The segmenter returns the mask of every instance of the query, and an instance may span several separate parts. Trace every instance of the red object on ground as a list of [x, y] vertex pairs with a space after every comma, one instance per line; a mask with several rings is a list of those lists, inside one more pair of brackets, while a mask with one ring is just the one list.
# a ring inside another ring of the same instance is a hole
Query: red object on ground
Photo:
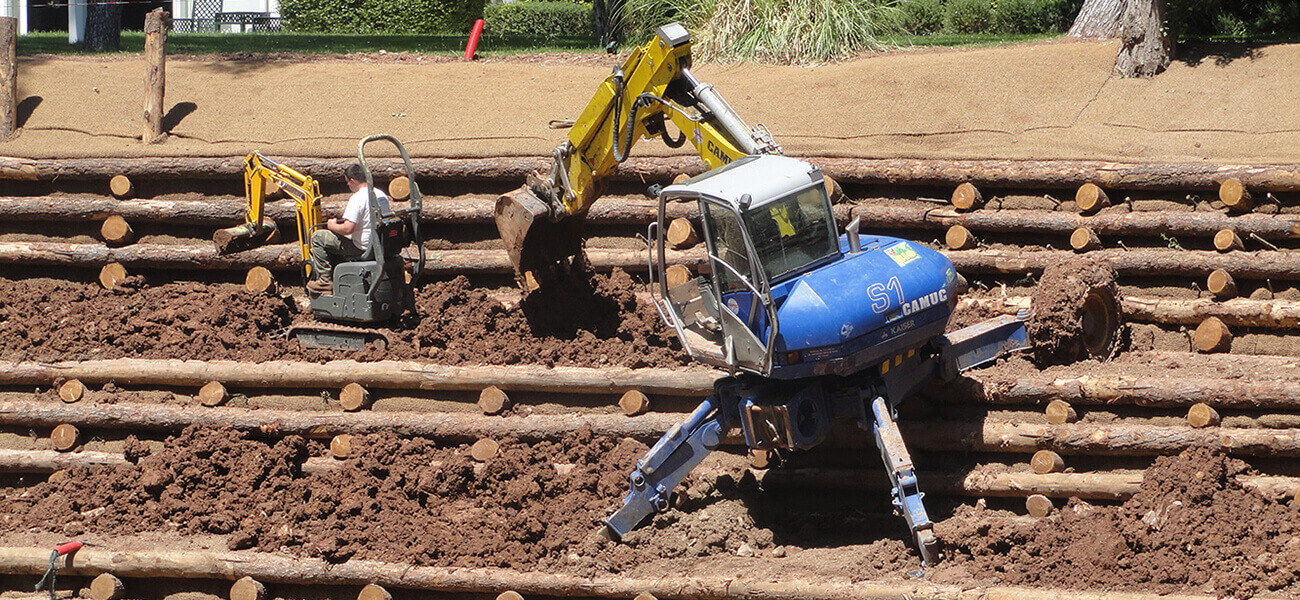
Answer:
[[55, 546], [55, 552], [61, 556], [69, 553], [74, 552], [82, 547], [83, 543], [79, 541], [71, 541]]
[[472, 60], [474, 56], [481, 34], [485, 24], [483, 19], [479, 19], [474, 23], [467, 45], [464, 58], [467, 60]]

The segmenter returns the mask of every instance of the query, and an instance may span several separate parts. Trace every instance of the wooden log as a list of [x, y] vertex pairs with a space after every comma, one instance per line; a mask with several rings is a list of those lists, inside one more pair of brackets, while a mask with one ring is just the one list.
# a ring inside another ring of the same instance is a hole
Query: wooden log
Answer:
[[1087, 215], [1093, 214], [1110, 205], [1110, 201], [1107, 195], [1099, 186], [1094, 183], [1089, 182], [1080, 186], [1076, 192], [1075, 199], [1076, 204], [1081, 213]]
[[[1224, 254], [1212, 251], [1177, 250], [1168, 248], [1120, 249], [1096, 250], [1088, 255], [1114, 266], [1122, 277], [1148, 277], [1163, 276], [1201, 278], [1214, 269], [1230, 270], [1236, 278], [1264, 280], [1300, 280], [1300, 253], [1284, 252], [1263, 252]], [[1074, 252], [1065, 250], [1014, 251], [982, 249], [961, 251], [942, 251], [961, 273], [969, 275], [1041, 273], [1045, 266], [1074, 256]]]
[[650, 406], [648, 397], [643, 393], [638, 390], [630, 390], [623, 394], [618, 403], [625, 415], [630, 416], [635, 416], [643, 414], [649, 410]]
[[669, 396], [703, 397], [713, 392], [713, 382], [723, 375], [718, 371], [699, 370], [562, 367], [546, 367], [538, 365], [450, 366], [408, 361], [359, 362], [344, 360], [316, 363], [272, 361], [257, 364], [232, 361], [197, 361], [130, 359], [75, 361], [52, 363], [0, 361], [0, 383], [7, 385], [50, 385], [57, 379], [77, 378], [88, 384], [153, 385], [200, 387], [210, 381], [220, 381], [232, 387], [255, 388], [293, 388], [317, 390], [342, 387], [353, 382], [375, 389], [416, 389], [478, 392], [494, 384], [502, 390], [578, 394], [618, 395], [630, 390]]
[[229, 595], [230, 600], [265, 600], [266, 596], [266, 589], [264, 584], [251, 577], [245, 576], [237, 580], [231, 587]]
[[1045, 448], [1061, 454], [1099, 456], [1137, 456], [1172, 455], [1197, 445], [1218, 449], [1235, 456], [1268, 456], [1289, 457], [1300, 456], [1300, 436], [1292, 429], [1204, 429], [1121, 424], [1109, 425], [1081, 424], [1055, 425], [991, 422], [979, 424], [948, 422], [899, 422], [910, 447], [920, 450], [941, 451], [961, 450], [986, 452], [1031, 453]]
[[1236, 232], [1231, 229], [1222, 229], [1215, 234], [1213, 241], [1215, 248], [1221, 252], [1228, 252], [1234, 250], [1245, 250], [1243, 242]]
[[121, 466], [130, 464], [121, 453], [86, 451], [71, 453], [52, 450], [26, 450], [0, 449], [0, 472], [13, 473], [53, 473], [73, 467]]
[[125, 596], [125, 585], [120, 579], [110, 573], [101, 573], [92, 580], [89, 587], [90, 597], [94, 600], [119, 600]]
[[1254, 202], [1249, 191], [1239, 178], [1228, 178], [1221, 183], [1219, 189], [1219, 198], [1230, 211], [1237, 213], [1243, 213], [1251, 211], [1254, 207]]
[[0, 142], [7, 140], [17, 131], [17, 106], [19, 101], [17, 95], [17, 76], [16, 51], [18, 28], [18, 19], [10, 16], [0, 17]]
[[951, 203], [956, 210], [963, 211], [968, 211], [977, 209], [983, 207], [984, 199], [982, 194], [974, 185], [969, 182], [963, 182], [955, 188], [951, 198]]
[[1187, 421], [1192, 427], [1201, 428], [1211, 426], [1217, 426], [1221, 421], [1220, 416], [1217, 411], [1208, 405], [1203, 403], [1198, 403], [1191, 406], [1187, 415]]
[[[845, 195], [841, 186], [837, 180], [828, 174], [824, 174], [824, 183], [830, 200], [833, 204], [837, 204], [845, 200]], [[679, 183], [675, 179], [673, 183]]]
[[164, 100], [165, 94], [166, 50], [168, 13], [159, 7], [146, 14], [144, 26], [145, 40], [145, 61], [146, 65], [144, 81], [145, 97], [144, 102], [142, 142], [146, 144], [157, 142], [163, 133], [162, 124], [165, 108]]
[[1026, 508], [1027, 512], [1031, 517], [1038, 518], [1044, 517], [1051, 513], [1054, 507], [1052, 501], [1044, 495], [1038, 494], [1032, 494], [1026, 500]]
[[392, 596], [390, 592], [383, 587], [373, 583], [369, 583], [358, 593], [357, 600], [392, 600]]
[[[1121, 300], [1121, 310], [1126, 321], [1156, 323], [1172, 325], [1198, 325], [1208, 317], [1214, 317], [1231, 327], [1239, 326], [1256, 328], [1287, 329], [1300, 328], [1300, 302], [1280, 300], [1258, 300], [1241, 298], [1219, 301], [1209, 298], [1186, 299], [1154, 297], [1124, 296]], [[1014, 296], [1003, 298], [964, 298], [959, 301], [958, 307], [976, 306], [1003, 314], [1014, 314], [1031, 306], [1030, 298], [1026, 296]]]
[[667, 286], [670, 289], [677, 287], [689, 281], [695, 277], [689, 268], [683, 265], [672, 265], [667, 268], [665, 272], [665, 278]]
[[70, 451], [80, 442], [80, 433], [77, 427], [68, 423], [62, 423], [53, 428], [50, 438], [54, 448], [59, 451]]
[[1030, 463], [1034, 472], [1039, 474], [1056, 473], [1064, 470], [1064, 459], [1058, 454], [1050, 450], [1039, 450], [1033, 454]]
[[513, 590], [506, 590], [497, 595], [496, 600], [524, 600], [522, 595], [520, 593]]
[[1238, 293], [1238, 289], [1234, 279], [1228, 271], [1223, 269], [1215, 269], [1207, 278], [1207, 289], [1218, 299], [1228, 299], [1236, 297]]
[[1077, 252], [1086, 252], [1099, 249], [1101, 248], [1101, 242], [1099, 237], [1096, 232], [1089, 228], [1085, 227], [1081, 227], [1074, 230], [1070, 236], [1070, 245], [1073, 250]]
[[203, 385], [198, 394], [198, 398], [203, 406], [212, 407], [223, 405], [229, 399], [229, 395], [225, 386], [220, 381], [211, 381]]
[[355, 382], [351, 382], [344, 386], [341, 391], [339, 396], [341, 408], [346, 411], [353, 412], [367, 408], [371, 405], [371, 401], [370, 392], [360, 384]]
[[102, 267], [98, 276], [98, 280], [101, 286], [105, 289], [114, 289], [128, 276], [125, 267], [121, 263], [113, 262]]
[[110, 193], [115, 197], [121, 199], [129, 198], [134, 195], [134, 185], [130, 178], [125, 175], [119, 174], [112, 176], [109, 183]]
[[1226, 352], [1231, 348], [1232, 334], [1223, 321], [1215, 317], [1207, 317], [1195, 330], [1193, 336], [1193, 345], [1196, 350], [1203, 353]]
[[694, 246], [700, 241], [696, 232], [690, 220], [683, 218], [676, 218], [671, 221], [666, 232], [666, 238], [671, 247], [677, 249], [686, 249]]
[[408, 177], [404, 176], [399, 176], [391, 180], [388, 187], [388, 194], [391, 199], [398, 201], [407, 201], [410, 197], [410, 181]]
[[497, 415], [508, 409], [511, 405], [510, 399], [506, 393], [496, 386], [489, 386], [481, 391], [477, 404], [481, 410], [485, 415]]
[[336, 459], [345, 459], [349, 457], [353, 448], [352, 436], [348, 434], [340, 434], [333, 437], [330, 442], [329, 447], [331, 455]]
[[274, 295], [278, 292], [278, 285], [272, 273], [267, 268], [260, 266], [256, 266], [248, 270], [244, 284], [245, 289], [255, 294]]
[[108, 245], [113, 246], [121, 246], [130, 244], [135, 240], [134, 232], [127, 221], [120, 216], [116, 215], [110, 215], [103, 223], [100, 230], [101, 236]]
[[[1055, 401], [1063, 401], [1075, 405], [1131, 405], [1166, 408], [1186, 408], [1198, 402], [1221, 408], [1260, 410], [1274, 409], [1293, 410], [1300, 409], [1300, 381], [1272, 379], [1266, 380], [1198, 377], [1180, 378], [1082, 375], [1074, 377], [1058, 374], [1052, 376], [1032, 375], [1020, 378], [1013, 382], [982, 382], [980, 374], [967, 374], [960, 384], [944, 387], [941, 398], [955, 402], [976, 402], [994, 404], [1019, 404], [1040, 405]], [[1231, 358], [1249, 358], [1233, 354]]]
[[952, 250], [965, 250], [973, 248], [978, 245], [978, 241], [970, 231], [961, 225], [954, 225], [948, 229], [945, 235], [945, 242], [947, 247]]
[[494, 440], [490, 438], [482, 438], [471, 445], [470, 452], [471, 457], [476, 461], [481, 462], [485, 462], [496, 456], [499, 450], [499, 444]]
[[1061, 400], [1054, 400], [1049, 402], [1045, 410], [1047, 421], [1052, 424], [1063, 424], [1076, 422], [1078, 418], [1076, 411], [1069, 403]]
[[748, 452], [749, 463], [752, 468], [762, 470], [775, 466], [776, 457], [773, 451], [766, 449], [750, 449]]
[[254, 227], [248, 223], [219, 229], [212, 236], [213, 246], [218, 255], [227, 255], [269, 245], [278, 244], [281, 240], [280, 227], [274, 220], [264, 216], [261, 221], [262, 225], [260, 229]]
[[[151, 579], [181, 578], [227, 580], [244, 576], [291, 585], [332, 586], [360, 586], [371, 584], [449, 594], [493, 594], [505, 590], [518, 590], [535, 596], [627, 599], [644, 592], [666, 600], [741, 600], [759, 598], [766, 600], [876, 600], [907, 598], [918, 600], [993, 598], [1004, 600], [1026, 600], [1043, 598], [1039, 589], [993, 585], [945, 584], [914, 580], [872, 581], [836, 581], [823, 578], [796, 582], [764, 578], [742, 579], [731, 573], [706, 577], [656, 575], [639, 578], [620, 575], [580, 576], [549, 572], [526, 572], [493, 568], [434, 567], [353, 559], [336, 565], [320, 559], [248, 551], [220, 553], [199, 551], [165, 550], [122, 552], [89, 548], [80, 549], [76, 563], [61, 571], [61, 575], [85, 576], [111, 571], [124, 578]], [[48, 567], [49, 546], [31, 547], [0, 547], [0, 572], [38, 576]], [[1151, 594], [1144, 592], [1099, 592], [1053, 589], [1054, 600], [1146, 600]], [[1160, 596], [1162, 600], [1215, 600], [1215, 595], [1174, 593]]]
[[87, 390], [85, 385], [79, 380], [75, 379], [69, 379], [59, 386], [58, 394], [63, 401], [69, 403], [79, 402], [84, 396]]

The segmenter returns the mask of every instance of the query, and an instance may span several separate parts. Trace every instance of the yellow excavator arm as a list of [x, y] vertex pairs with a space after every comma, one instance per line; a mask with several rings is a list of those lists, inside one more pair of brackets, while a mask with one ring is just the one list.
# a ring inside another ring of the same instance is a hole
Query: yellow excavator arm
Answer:
[[[580, 226], [589, 208], [601, 194], [603, 179], [628, 158], [632, 146], [640, 140], [658, 136], [672, 148], [690, 141], [709, 168], [717, 168], [745, 155], [782, 153], [761, 124], [751, 129], [710, 85], [698, 81], [691, 72], [691, 38], [681, 25], [674, 23], [660, 27], [651, 41], [633, 51], [623, 65], [606, 78], [572, 127], [566, 142], [555, 149], [550, 174], [534, 173], [524, 187], [499, 198], [496, 209], [496, 221], [521, 286], [531, 290], [584, 265], [582, 257]], [[664, 124], [670, 120], [679, 132], [675, 139]]]
[[264, 205], [268, 190], [277, 188], [293, 199], [295, 203], [299, 247], [305, 268], [310, 269], [310, 239], [313, 232], [322, 222], [320, 185], [312, 178], [262, 155], [256, 151], [245, 157], [244, 166], [245, 196], [248, 204], [245, 222], [241, 225], [220, 230], [213, 237], [220, 255], [274, 242], [279, 236], [274, 220], [263, 217]]

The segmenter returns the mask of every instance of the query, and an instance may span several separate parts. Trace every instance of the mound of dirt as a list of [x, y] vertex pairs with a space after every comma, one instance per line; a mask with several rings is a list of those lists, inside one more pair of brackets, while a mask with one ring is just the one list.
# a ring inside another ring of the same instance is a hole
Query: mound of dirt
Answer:
[[945, 565], [974, 575], [1020, 585], [1047, 585], [1081, 589], [1125, 587], [1161, 593], [1196, 591], [1246, 599], [1265, 590], [1281, 590], [1300, 582], [1300, 524], [1296, 507], [1279, 504], [1239, 485], [1234, 477], [1248, 470], [1244, 462], [1208, 449], [1192, 448], [1175, 457], [1160, 457], [1145, 473], [1140, 492], [1120, 506], [1101, 507], [1073, 498], [1062, 510], [1035, 522], [1012, 519], [971, 506], [962, 507], [953, 518], [943, 522], [940, 533], [947, 543], [949, 560]]
[[253, 294], [236, 285], [181, 282], [150, 287], [137, 277], [121, 289], [104, 290], [96, 286], [49, 279], [0, 281], [0, 359], [52, 361], [126, 358], [265, 361], [281, 359], [323, 362], [343, 358], [363, 360], [396, 359], [427, 360], [442, 364], [533, 364], [575, 366], [674, 367], [690, 364], [675, 337], [660, 321], [652, 307], [637, 304], [634, 281], [624, 272], [594, 277], [593, 289], [580, 310], [563, 313], [576, 319], [564, 328], [551, 321], [544, 329], [534, 327], [525, 307], [507, 308], [483, 291], [471, 287], [465, 278], [427, 285], [417, 292], [417, 310], [387, 331], [395, 342], [383, 354], [373, 349], [361, 352], [306, 350], [285, 338], [285, 330], [294, 323], [310, 321], [291, 298]]

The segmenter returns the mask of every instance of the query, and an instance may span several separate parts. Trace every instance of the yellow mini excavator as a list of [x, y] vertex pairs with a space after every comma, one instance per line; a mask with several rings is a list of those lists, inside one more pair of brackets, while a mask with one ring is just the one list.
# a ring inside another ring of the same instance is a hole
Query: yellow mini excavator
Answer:
[[[422, 199], [409, 157], [403, 145], [394, 136], [374, 135], [361, 140], [358, 147], [358, 161], [364, 169], [369, 194], [370, 242], [365, 255], [333, 266], [334, 290], [329, 294], [310, 294], [310, 307], [316, 323], [294, 325], [287, 334], [308, 348], [359, 349], [370, 343], [384, 348], [390, 343], [385, 333], [377, 329], [358, 327], [391, 321], [409, 309], [414, 310], [414, 289], [426, 259], [418, 225]], [[245, 184], [248, 207], [244, 224], [216, 231], [213, 239], [219, 254], [235, 252], [275, 242], [279, 235], [274, 220], [264, 216], [263, 209], [269, 182], [285, 192], [295, 203], [301, 274], [305, 283], [311, 279], [311, 235], [324, 226], [319, 185], [310, 177], [255, 152], [245, 159]], [[364, 157], [365, 144], [383, 139], [394, 144], [400, 152], [411, 187], [409, 205], [399, 210], [383, 212], [374, 192], [373, 177]], [[417, 251], [409, 283], [402, 251], [413, 244]]]
[[[529, 292], [586, 268], [580, 228], [590, 206], [602, 194], [602, 180], [627, 159], [633, 144], [657, 135], [672, 148], [690, 141], [711, 170], [748, 155], [781, 154], [781, 150], [761, 124], [751, 129], [709, 84], [700, 82], [691, 72], [691, 37], [684, 27], [676, 23], [660, 26], [651, 42], [634, 50], [624, 64], [607, 77], [572, 127], [567, 140], [553, 151], [554, 161], [549, 174], [533, 173], [524, 187], [499, 197], [495, 212], [497, 227], [508, 251], [519, 285]], [[675, 139], [666, 127], [668, 120], [681, 132]]]

